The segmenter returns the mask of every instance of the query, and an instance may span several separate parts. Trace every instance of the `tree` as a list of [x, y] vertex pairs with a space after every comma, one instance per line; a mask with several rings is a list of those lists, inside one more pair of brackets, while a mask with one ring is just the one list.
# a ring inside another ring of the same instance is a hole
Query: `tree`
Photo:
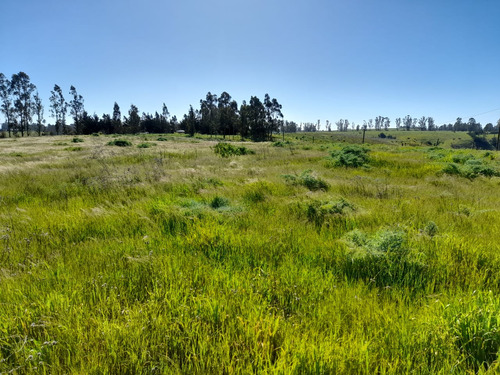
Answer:
[[111, 133], [122, 133], [123, 131], [122, 123], [121, 118], [121, 113], [119, 105], [115, 102], [113, 108], [113, 112], [111, 121], [112, 125], [112, 129]]
[[272, 133], [275, 131], [279, 131], [279, 120], [284, 118], [281, 110], [282, 106], [275, 98], [271, 99], [269, 95], [266, 92], [264, 102], [266, 122], [266, 130], [268, 139], [272, 141]]
[[1, 99], [0, 111], [4, 114], [7, 126], [8, 132], [10, 138], [13, 125], [15, 113], [15, 109], [13, 105], [11, 94], [11, 82], [7, 79], [3, 73], [0, 73], [0, 101]]
[[384, 120], [384, 127], [385, 131], [388, 131], [390, 127], [390, 119], [387, 117], [385, 117]]
[[249, 134], [250, 130], [251, 114], [251, 109], [249, 105], [248, 106], [245, 100], [244, 100], [241, 105], [240, 107], [239, 114], [240, 115], [239, 120], [239, 131], [240, 135], [242, 138], [246, 138]]
[[61, 128], [65, 134], [67, 133], [65, 120], [67, 111], [67, 104], [64, 98], [61, 88], [55, 83], [54, 90], [51, 91], [51, 95], [49, 99], [51, 103], [51, 111], [52, 117], [54, 117], [56, 121], [55, 126], [57, 135], [61, 134]]
[[423, 131], [427, 130], [427, 118], [424, 116], [422, 116], [418, 121], [419, 129]]
[[401, 122], [402, 122], [401, 118], [396, 118], [395, 122], [396, 124], [396, 130], [399, 130], [401, 126]]
[[161, 120], [161, 124], [162, 132], [169, 132], [169, 121], [168, 121], [170, 114], [166, 105], [163, 102]]
[[436, 129], [436, 127], [433, 117], [428, 117], [427, 120], [427, 126], [429, 131], [435, 131]]
[[188, 114], [185, 119], [186, 123], [186, 129], [190, 136], [194, 136], [197, 126], [197, 117], [195, 112], [192, 106], [190, 104], [190, 108]]
[[252, 140], [257, 141], [262, 141], [266, 140], [267, 134], [267, 130], [265, 125], [266, 115], [265, 107], [258, 97], [252, 96], [250, 100], [249, 106], [249, 110], [250, 130]]
[[24, 131], [29, 136], [29, 127], [32, 116], [33, 99], [32, 96], [36, 88], [34, 84], [30, 82], [30, 78], [25, 72], [20, 72], [12, 76], [11, 83], [12, 93], [14, 96], [14, 103], [15, 111], [19, 119], [18, 126], [22, 136], [24, 136]]
[[140, 129], [141, 121], [138, 108], [133, 104], [132, 103], [128, 112], [129, 116], [125, 118], [124, 122], [124, 126], [127, 133], [135, 133], [133, 134], [139, 133]]
[[208, 92], [205, 100], [200, 100], [200, 107], [201, 117], [200, 132], [203, 133], [212, 135], [217, 132], [218, 118], [217, 95]]
[[234, 134], [234, 131], [237, 119], [237, 113], [238, 107], [236, 101], [232, 100], [231, 96], [227, 92], [223, 92], [218, 99], [219, 121], [219, 128], [222, 132], [225, 139], [226, 134]]
[[72, 85], [70, 88], [70, 93], [73, 97], [69, 104], [70, 108], [70, 113], [73, 117], [74, 121], [75, 133], [78, 134], [82, 134], [82, 129], [81, 120], [84, 110], [84, 101], [82, 96], [77, 94], [76, 88]]
[[44, 122], [45, 124], [45, 119], [43, 118], [44, 114], [44, 108], [42, 104], [42, 101], [39, 95], [38, 90], [34, 96], [33, 110], [37, 120], [36, 123], [38, 135], [41, 136]]
[[412, 129], [411, 128], [413, 123], [413, 121], [410, 115], [408, 115], [404, 117], [402, 121], [403, 121], [404, 128], [408, 131]]

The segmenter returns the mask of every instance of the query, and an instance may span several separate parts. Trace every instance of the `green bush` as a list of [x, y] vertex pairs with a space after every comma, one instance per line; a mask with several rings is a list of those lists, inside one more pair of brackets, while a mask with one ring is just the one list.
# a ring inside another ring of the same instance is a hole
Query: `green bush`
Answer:
[[72, 140], [73, 143], [80, 143], [85, 141], [82, 139], [82, 138], [74, 137]]
[[487, 177], [500, 176], [500, 172], [496, 169], [480, 160], [472, 158], [469, 158], [464, 161], [462, 165], [455, 163], [450, 163], [443, 168], [442, 172], [446, 174], [459, 176], [468, 178], [473, 179], [481, 175]]
[[330, 217], [343, 215], [348, 212], [355, 210], [354, 205], [342, 198], [337, 201], [317, 201], [315, 200], [307, 205], [306, 212], [307, 218], [309, 222], [313, 222], [316, 226], [320, 226]]
[[107, 143], [109, 144], [108, 145], [114, 146], [125, 147], [132, 146], [132, 144], [130, 141], [122, 139], [116, 139]]
[[256, 153], [254, 151], [250, 150], [243, 146], [239, 146], [237, 147], [225, 142], [219, 142], [214, 148], [214, 153], [222, 157], [226, 157], [242, 155], [252, 154]]
[[167, 141], [169, 140], [165, 137], [159, 137], [158, 136], [157, 141]]
[[211, 201], [210, 203], [210, 207], [214, 209], [216, 209], [227, 206], [229, 205], [229, 201], [227, 198], [219, 196], [215, 196]]
[[136, 146], [139, 148], [149, 148], [156, 145], [157, 144], [145, 142], [143, 143], [142, 143]]
[[368, 155], [369, 150], [363, 147], [355, 145], [351, 145], [343, 148], [339, 151], [335, 151], [331, 152], [331, 157], [333, 160], [335, 166], [340, 166], [344, 167], [357, 168], [367, 164], [371, 161]]
[[308, 189], [313, 191], [318, 190], [325, 190], [325, 191], [329, 189], [329, 184], [322, 179], [311, 174], [312, 170], [307, 170], [298, 175], [285, 175], [281, 176], [286, 180], [287, 183], [294, 185], [300, 185], [308, 188]]

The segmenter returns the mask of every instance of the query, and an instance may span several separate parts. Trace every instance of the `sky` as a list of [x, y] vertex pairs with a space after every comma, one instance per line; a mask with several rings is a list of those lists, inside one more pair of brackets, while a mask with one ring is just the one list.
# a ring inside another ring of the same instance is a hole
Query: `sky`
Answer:
[[55, 83], [61, 86], [68, 101], [70, 85], [74, 85], [85, 101], [85, 109], [92, 114], [112, 113], [114, 101], [118, 103], [124, 116], [133, 103], [142, 112], [160, 112], [165, 102], [171, 114], [181, 119], [191, 104], [196, 109], [209, 91], [218, 95], [226, 91], [239, 103], [257, 95], [262, 101], [266, 93], [283, 105], [284, 119], [299, 122], [333, 122], [343, 118], [358, 124], [378, 116], [390, 117], [394, 126], [394, 118], [432, 116], [437, 124], [452, 123], [460, 116], [466, 121], [471, 117], [484, 124], [500, 120], [500, 0], [176, 0], [90, 0], [80, 1], [58, 0], [0, 0], [0, 71], [8, 77], [21, 71], [27, 73], [37, 88], [45, 106], [45, 116], [50, 123], [49, 97]]

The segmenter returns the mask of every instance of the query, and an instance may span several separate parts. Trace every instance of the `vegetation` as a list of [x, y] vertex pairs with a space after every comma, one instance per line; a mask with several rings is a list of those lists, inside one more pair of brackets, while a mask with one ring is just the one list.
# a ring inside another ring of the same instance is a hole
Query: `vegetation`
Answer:
[[[403, 374], [494, 373], [498, 371], [500, 299], [500, 250], [495, 234], [500, 232], [498, 187], [500, 179], [496, 174], [478, 173], [474, 178], [442, 171], [452, 164], [460, 168], [474, 168], [478, 164], [498, 171], [500, 160], [495, 152], [451, 149], [452, 139], [466, 134], [435, 135], [443, 141], [440, 147], [421, 146], [418, 133], [408, 133], [420, 146], [404, 146], [398, 141], [369, 137], [369, 168], [348, 168], [330, 165], [331, 153], [349, 155], [345, 140], [326, 135], [284, 137], [294, 144], [294, 151], [268, 143], [243, 145], [258, 152], [244, 157], [222, 158], [215, 154], [213, 141], [176, 134], [150, 148], [105, 146], [119, 140], [107, 136], [80, 136], [84, 142], [72, 143], [73, 136], [0, 139], [1, 179], [0, 228], [0, 373], [34, 374], [61, 373], [282, 373]], [[156, 142], [160, 135], [127, 136], [131, 144]], [[237, 150], [243, 143], [225, 142]]]

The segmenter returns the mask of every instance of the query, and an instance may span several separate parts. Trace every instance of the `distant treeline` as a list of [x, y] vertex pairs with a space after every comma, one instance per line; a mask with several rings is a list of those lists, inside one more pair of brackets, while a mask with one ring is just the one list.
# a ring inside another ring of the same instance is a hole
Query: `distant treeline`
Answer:
[[[283, 120], [282, 105], [266, 93], [263, 100], [251, 95], [249, 102], [243, 101], [240, 106], [226, 91], [217, 96], [208, 91], [205, 99], [201, 99], [196, 110], [191, 104], [188, 111], [179, 121], [176, 116], [171, 116], [165, 103], [160, 112], [141, 114], [136, 105], [131, 105], [126, 115], [122, 115], [119, 105], [115, 102], [112, 114], [92, 115], [85, 110], [83, 97], [78, 94], [75, 87], [71, 86], [69, 90], [70, 100], [66, 99], [60, 86], [56, 84], [51, 92], [49, 109], [51, 116], [55, 121], [53, 125], [47, 125], [44, 116], [44, 106], [35, 85], [30, 81], [30, 77], [25, 72], [19, 72], [8, 79], [0, 72], [0, 111], [4, 115], [3, 136], [28, 135], [34, 131], [40, 135], [48, 133], [53, 134], [89, 134], [101, 132], [111, 134], [132, 134], [144, 132], [153, 133], [171, 133], [180, 131], [193, 135], [197, 133], [224, 136], [238, 134], [242, 137], [258, 141], [271, 139], [273, 133], [282, 132], [291, 133], [301, 131], [312, 132], [321, 130], [332, 131], [332, 124], [327, 120], [323, 130], [320, 120], [315, 123], [298, 123]], [[472, 117], [467, 123], [458, 118], [455, 123], [436, 126], [433, 118], [424, 116], [418, 119], [408, 115], [403, 118], [396, 118], [395, 123], [396, 130], [413, 130], [432, 131], [436, 130], [463, 131], [478, 134], [498, 131], [498, 125], [488, 123], [484, 127]], [[335, 122], [336, 131], [363, 130], [389, 130], [391, 123], [389, 117], [377, 116], [375, 120], [371, 119], [360, 124], [351, 123], [346, 118]], [[68, 110], [72, 123], [68, 124]]]

